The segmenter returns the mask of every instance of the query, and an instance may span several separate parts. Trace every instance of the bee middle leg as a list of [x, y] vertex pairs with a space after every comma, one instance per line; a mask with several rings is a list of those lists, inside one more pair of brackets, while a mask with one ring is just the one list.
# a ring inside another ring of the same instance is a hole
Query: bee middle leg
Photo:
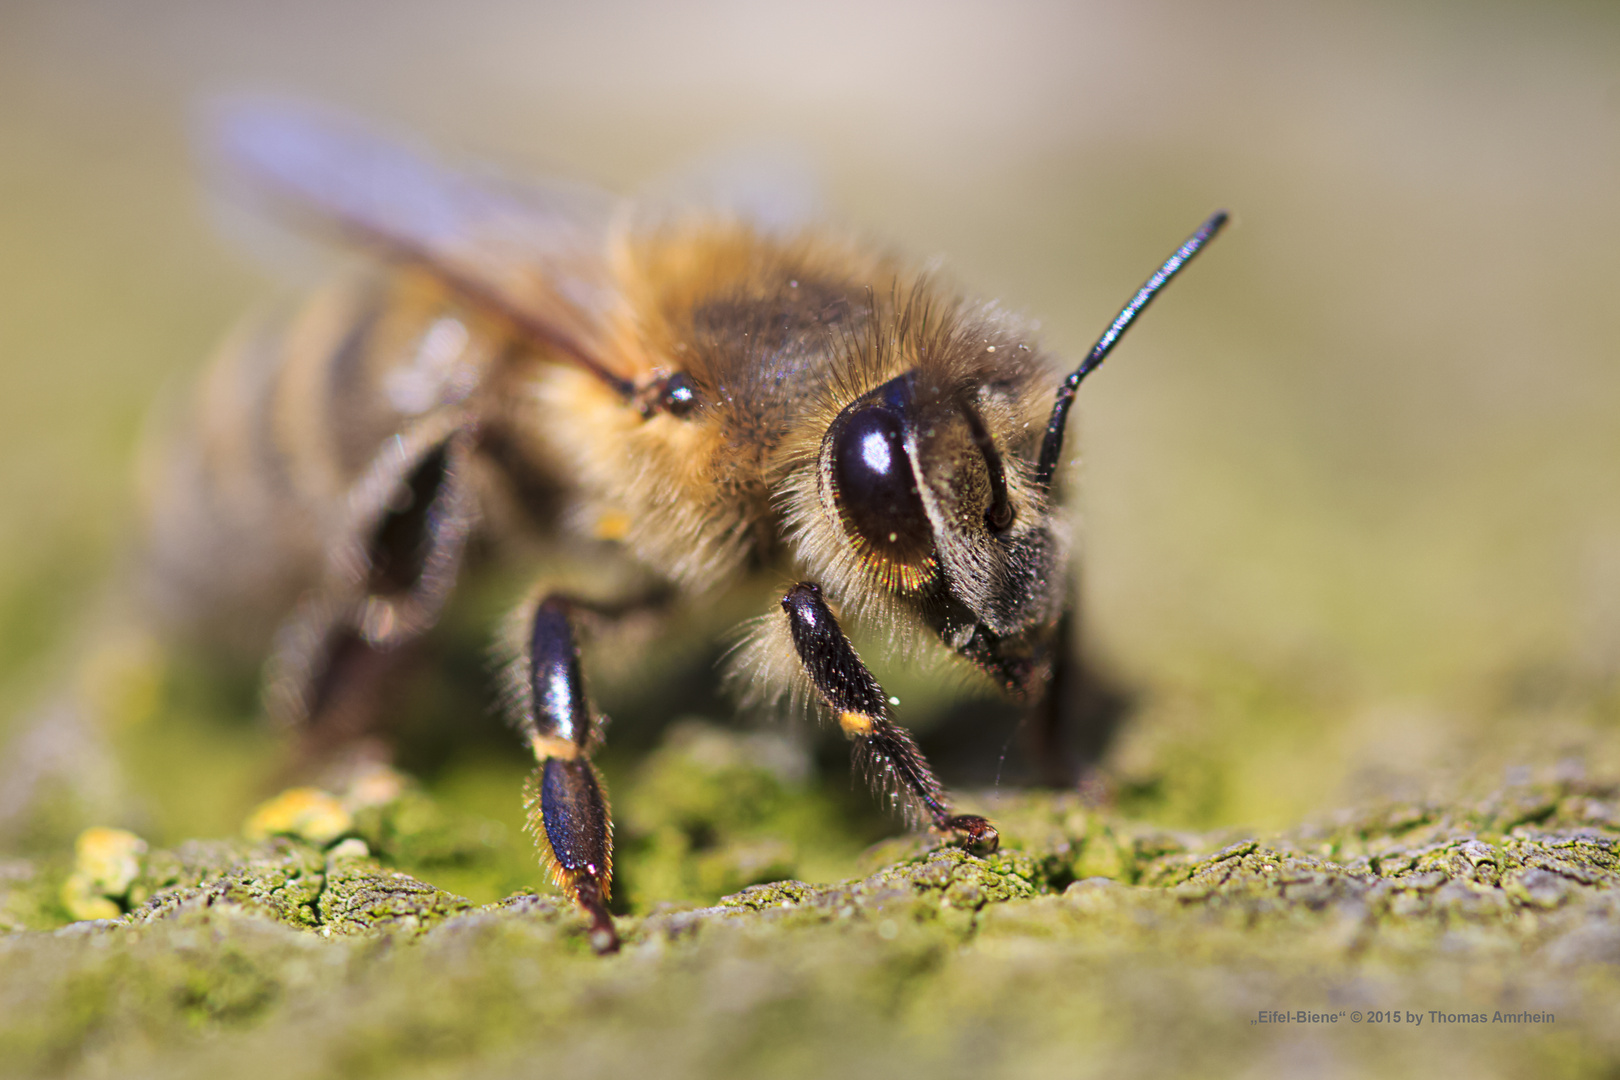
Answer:
[[880, 685], [860, 659], [814, 583], [799, 583], [788, 590], [781, 602], [789, 620], [792, 639], [806, 675], [854, 745], [857, 760], [863, 765], [871, 783], [880, 790], [893, 781], [929, 819], [935, 830], [970, 847], [994, 852], [1000, 840], [996, 828], [982, 816], [954, 814], [942, 786], [908, 732], [891, 719], [888, 703]]
[[607, 905], [612, 880], [612, 823], [605, 791], [589, 755], [600, 742], [605, 719], [594, 710], [586, 692], [575, 631], [574, 609], [580, 602], [555, 592], [542, 597], [525, 618], [523, 650], [524, 685], [519, 688], [520, 727], [529, 741], [538, 765], [526, 792], [530, 828], [559, 888], [591, 918], [590, 941], [597, 953], [616, 952], [620, 943]]
[[469, 478], [474, 445], [471, 427], [447, 416], [388, 443], [366, 474], [349, 492], [355, 515], [333, 546], [324, 580], [302, 600], [281, 628], [267, 670], [264, 695], [267, 712], [282, 726], [301, 733], [300, 760], [307, 765], [347, 746], [380, 742], [390, 692], [416, 662], [415, 643], [435, 623], [454, 586], [476, 518], [474, 493]]

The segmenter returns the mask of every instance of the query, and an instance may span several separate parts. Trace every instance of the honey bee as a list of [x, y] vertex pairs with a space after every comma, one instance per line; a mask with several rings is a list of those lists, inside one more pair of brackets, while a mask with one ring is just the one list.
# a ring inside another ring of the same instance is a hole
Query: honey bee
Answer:
[[156, 604], [173, 613], [289, 610], [268, 660], [267, 705], [283, 721], [343, 726], [397, 671], [404, 645], [435, 623], [474, 540], [521, 530], [608, 545], [635, 571], [590, 596], [542, 579], [506, 623], [508, 713], [537, 760], [526, 794], [530, 828], [558, 887], [585, 913], [597, 951], [619, 947], [608, 905], [614, 857], [608, 798], [592, 761], [606, 724], [591, 702], [577, 644], [582, 621], [612, 621], [675, 597], [703, 598], [747, 575], [774, 572], [785, 585], [776, 608], [747, 627], [729, 674], [755, 700], [797, 696], [837, 721], [871, 783], [951, 841], [993, 850], [999, 834], [985, 817], [958, 813], [842, 628], [841, 619], [885, 629], [901, 653], [945, 649], [1016, 698], [1036, 701], [1063, 662], [1069, 552], [1056, 482], [1074, 392], [1142, 309], [1227, 221], [1212, 215], [1136, 294], [1082, 365], [1065, 378], [1026, 324], [995, 304], [967, 299], [896, 257], [826, 229], [778, 230], [710, 212], [648, 214], [587, 193], [548, 191], [454, 169], [341, 121], [288, 108], [237, 108], [219, 130], [225, 162], [264, 200], [372, 254], [384, 271], [318, 296], [290, 320], [243, 331], [202, 381], [193, 418], [153, 483], [149, 572]]

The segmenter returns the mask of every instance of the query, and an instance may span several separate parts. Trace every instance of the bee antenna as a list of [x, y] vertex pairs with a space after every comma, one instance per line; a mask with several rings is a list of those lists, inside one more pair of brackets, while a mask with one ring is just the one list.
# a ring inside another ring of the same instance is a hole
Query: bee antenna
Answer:
[[1036, 481], [1042, 491], [1048, 491], [1059, 462], [1068, 413], [1080, 384], [1085, 377], [1102, 364], [1129, 326], [1167, 284], [1221, 229], [1229, 219], [1228, 213], [1222, 209], [1211, 215], [1138, 290], [1132, 299], [1118, 314], [1079, 367], [1067, 377], [1059, 389], [1042, 445], [1036, 473]]

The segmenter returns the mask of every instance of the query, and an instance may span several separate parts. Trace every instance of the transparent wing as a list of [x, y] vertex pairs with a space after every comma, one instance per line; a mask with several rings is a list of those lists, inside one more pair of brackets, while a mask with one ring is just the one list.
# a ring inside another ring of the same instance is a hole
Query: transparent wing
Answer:
[[352, 120], [309, 108], [280, 104], [233, 102], [215, 109], [208, 141], [225, 180], [252, 196], [393, 260], [423, 265], [471, 301], [512, 321], [525, 333], [556, 348], [628, 393], [628, 373], [609, 370], [603, 345], [605, 318], [616, 298], [607, 263], [608, 226], [619, 204], [604, 194], [583, 189], [520, 186], [492, 174], [452, 169], [403, 143], [384, 138]]

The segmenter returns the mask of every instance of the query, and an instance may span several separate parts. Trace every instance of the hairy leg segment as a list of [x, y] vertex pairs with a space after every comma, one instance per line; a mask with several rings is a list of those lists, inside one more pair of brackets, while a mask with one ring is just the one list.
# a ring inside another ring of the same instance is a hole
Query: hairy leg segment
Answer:
[[529, 826], [559, 888], [580, 906], [591, 920], [590, 941], [597, 953], [617, 952], [619, 940], [607, 908], [612, 876], [612, 825], [607, 798], [589, 756], [600, 739], [603, 719], [594, 711], [586, 695], [568, 598], [552, 595], [540, 600], [529, 622], [525, 649], [528, 668], [526, 702], [518, 722], [536, 757], [537, 767], [526, 791]]
[[967, 846], [993, 852], [1000, 841], [996, 828], [982, 816], [953, 814], [943, 788], [907, 731], [892, 720], [882, 687], [861, 661], [814, 583], [800, 583], [789, 589], [780, 602], [789, 619], [792, 639], [807, 676], [854, 746], [855, 760], [880, 795], [887, 790], [905, 799], [943, 835]]

